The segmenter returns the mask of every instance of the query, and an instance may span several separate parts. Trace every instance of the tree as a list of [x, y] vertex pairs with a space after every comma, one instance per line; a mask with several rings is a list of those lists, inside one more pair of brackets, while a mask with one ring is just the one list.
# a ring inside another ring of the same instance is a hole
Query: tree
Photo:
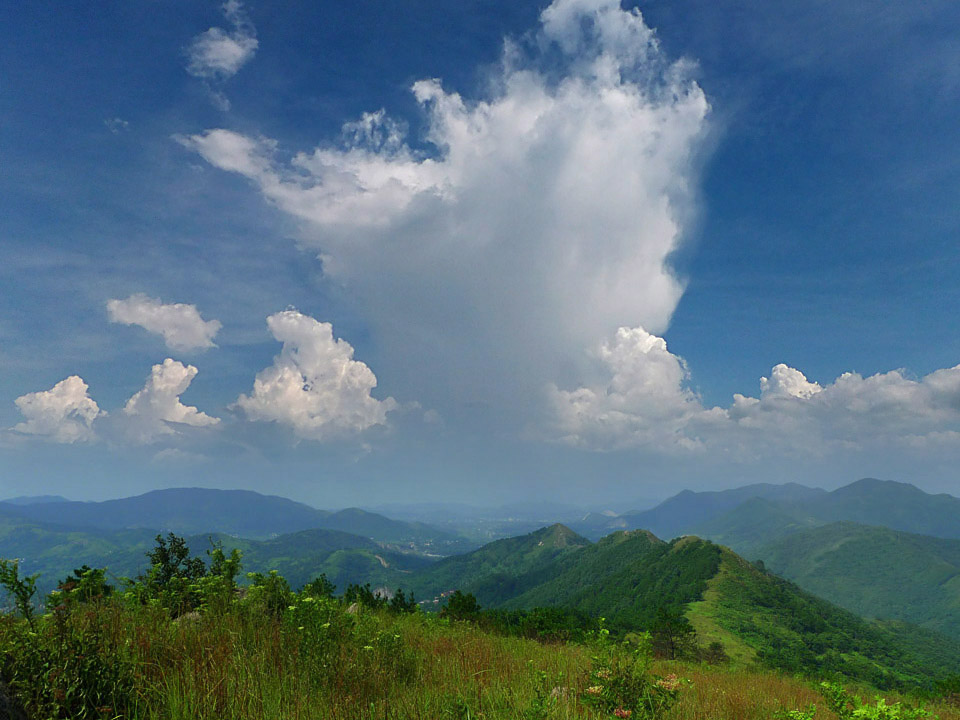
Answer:
[[439, 613], [441, 617], [449, 618], [455, 620], [465, 620], [476, 621], [479, 617], [481, 608], [474, 595], [470, 593], [464, 594], [460, 590], [456, 590], [448, 599], [446, 603]]
[[19, 560], [8, 560], [0, 558], [0, 584], [13, 596], [16, 607], [32, 628], [34, 624], [32, 599], [36, 591], [36, 579], [40, 576], [37, 574], [25, 577], [19, 577]]
[[688, 653], [695, 646], [695, 631], [679, 607], [668, 607], [660, 606], [657, 610], [650, 632], [654, 654], [658, 657], [672, 660], [677, 659]]
[[188, 581], [195, 581], [206, 574], [206, 568], [201, 558], [197, 557], [191, 558], [189, 549], [184, 539], [170, 532], [165, 540], [159, 533], [155, 539], [157, 545], [154, 549], [146, 553], [151, 562], [152, 568], [149, 575], [149, 581], [160, 586], [165, 586], [174, 578], [181, 578]]
[[305, 585], [302, 592], [310, 596], [320, 598], [327, 598], [332, 597], [336, 589], [335, 585], [329, 581], [325, 574], [323, 573], [316, 578]]
[[398, 613], [411, 613], [416, 611], [418, 607], [412, 592], [408, 598], [402, 589], [398, 588], [393, 596], [390, 600], [388, 606], [391, 611]]

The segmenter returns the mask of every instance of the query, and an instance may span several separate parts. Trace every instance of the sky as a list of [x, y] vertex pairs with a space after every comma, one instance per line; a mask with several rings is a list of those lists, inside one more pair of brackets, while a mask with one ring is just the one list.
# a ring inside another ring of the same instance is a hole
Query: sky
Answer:
[[103, 499], [180, 486], [245, 488], [294, 498], [321, 507], [431, 501], [485, 504], [558, 502], [623, 511], [679, 491], [788, 480], [831, 489], [869, 475], [960, 495], [960, 123], [960, 9], [948, 2], [656, 0], [621, 5], [617, 0], [301, 3], [135, 1], [82, 5], [7, 4], [0, 13], [0, 496], [57, 492], [72, 499]]

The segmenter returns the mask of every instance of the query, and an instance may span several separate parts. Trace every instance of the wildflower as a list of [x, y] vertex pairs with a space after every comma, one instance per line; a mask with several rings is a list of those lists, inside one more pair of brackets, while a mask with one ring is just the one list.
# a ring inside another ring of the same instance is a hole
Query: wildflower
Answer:
[[632, 714], [632, 710], [621, 708], [616, 708], [613, 713], [617, 718], [630, 718]]
[[680, 687], [681, 682], [677, 675], [672, 673], [656, 681], [655, 685], [660, 688], [669, 691], [675, 691]]
[[595, 673], [598, 678], [605, 679], [609, 679], [611, 676], [611, 671], [604, 669], [598, 671]]
[[600, 695], [603, 689], [602, 686], [591, 686], [586, 688], [585, 692], [590, 695]]

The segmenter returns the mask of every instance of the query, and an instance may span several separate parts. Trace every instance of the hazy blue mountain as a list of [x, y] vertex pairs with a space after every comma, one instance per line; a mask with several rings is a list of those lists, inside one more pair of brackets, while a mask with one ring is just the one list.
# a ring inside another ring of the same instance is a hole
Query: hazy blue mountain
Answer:
[[[185, 538], [194, 555], [205, 557], [213, 542], [222, 542], [224, 549], [238, 548], [243, 551], [243, 571], [266, 572], [276, 568], [296, 588], [323, 572], [343, 590], [347, 584], [370, 582], [373, 586], [394, 589], [414, 570], [422, 569], [433, 561], [420, 555], [398, 552], [368, 538], [334, 530], [311, 529], [266, 540], [251, 540], [213, 533], [198, 534]], [[154, 547], [157, 531], [153, 529], [106, 530], [94, 528], [74, 528], [25, 518], [10, 508], [0, 505], [0, 557], [20, 559], [23, 574], [41, 573], [38, 585], [42, 593], [52, 590], [58, 581], [83, 564], [108, 568], [108, 577], [133, 577], [149, 569], [146, 553]]]
[[25, 516], [35, 520], [69, 526], [111, 530], [145, 528], [175, 532], [182, 535], [206, 532], [220, 532], [244, 537], [263, 538], [278, 534], [317, 527], [329, 513], [288, 499], [242, 490], [222, 490], [191, 488], [179, 488], [153, 491], [139, 496], [99, 502], [57, 502], [23, 506], [19, 508]]
[[457, 534], [422, 523], [396, 520], [357, 508], [349, 508], [337, 512], [331, 513], [320, 519], [316, 527], [331, 530], [338, 530], [369, 538], [381, 542], [427, 553], [444, 556], [474, 550], [478, 545]]
[[750, 499], [759, 498], [791, 504], [812, 502], [827, 495], [827, 491], [794, 483], [781, 485], [769, 484], [755, 484], [722, 491], [694, 492], [686, 489], [650, 510], [639, 513], [619, 516], [627, 525], [628, 529], [646, 529], [663, 538], [671, 538], [690, 533], [701, 524], [735, 508]]
[[738, 553], [751, 559], [762, 557], [756, 553], [760, 547], [773, 540], [824, 523], [802, 510], [802, 506], [793, 506], [757, 497], [745, 501], [731, 510], [688, 529], [691, 533], [711, 540], [729, 547]]
[[960, 499], [947, 494], [929, 494], [910, 484], [906, 483], [866, 478], [837, 489], [806, 504], [802, 509], [822, 522], [849, 521], [869, 525], [877, 525], [907, 532], [946, 538], [960, 538]]
[[25, 517], [41, 522], [82, 529], [118, 530], [125, 529], [148, 529], [184, 535], [218, 533], [254, 539], [264, 539], [303, 530], [321, 528], [342, 531], [405, 547], [411, 551], [442, 555], [470, 550], [478, 546], [453, 533], [420, 523], [402, 522], [354, 508], [332, 513], [281, 497], [264, 495], [251, 491], [190, 488], [179, 488], [154, 491], [138, 496], [100, 502], [57, 501], [27, 504], [0, 503], [0, 508], [6, 507]]
[[779, 485], [752, 485], [720, 492], [681, 492], [648, 512], [618, 517], [632, 528], [645, 528], [662, 537], [695, 534], [722, 542], [740, 552], [749, 552], [763, 543], [795, 530], [840, 521], [883, 526], [902, 531], [947, 538], [960, 538], [960, 499], [946, 494], [929, 494], [910, 484], [866, 478], [830, 492], [795, 484]]
[[40, 504], [55, 502], [69, 502], [68, 498], [58, 495], [38, 495], [36, 496], [20, 496], [1, 501], [0, 502], [12, 505], [22, 506]]

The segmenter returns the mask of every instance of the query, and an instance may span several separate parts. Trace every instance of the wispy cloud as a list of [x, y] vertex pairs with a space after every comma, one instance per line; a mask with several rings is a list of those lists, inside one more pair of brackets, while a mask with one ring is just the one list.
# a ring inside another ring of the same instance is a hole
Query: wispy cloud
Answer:
[[224, 15], [231, 27], [227, 30], [217, 27], [212, 27], [194, 38], [187, 51], [188, 59], [187, 70], [191, 75], [208, 80], [224, 80], [236, 74], [242, 66], [252, 59], [258, 47], [255, 28], [249, 20], [241, 3], [237, 0], [229, 0], [223, 6]]

